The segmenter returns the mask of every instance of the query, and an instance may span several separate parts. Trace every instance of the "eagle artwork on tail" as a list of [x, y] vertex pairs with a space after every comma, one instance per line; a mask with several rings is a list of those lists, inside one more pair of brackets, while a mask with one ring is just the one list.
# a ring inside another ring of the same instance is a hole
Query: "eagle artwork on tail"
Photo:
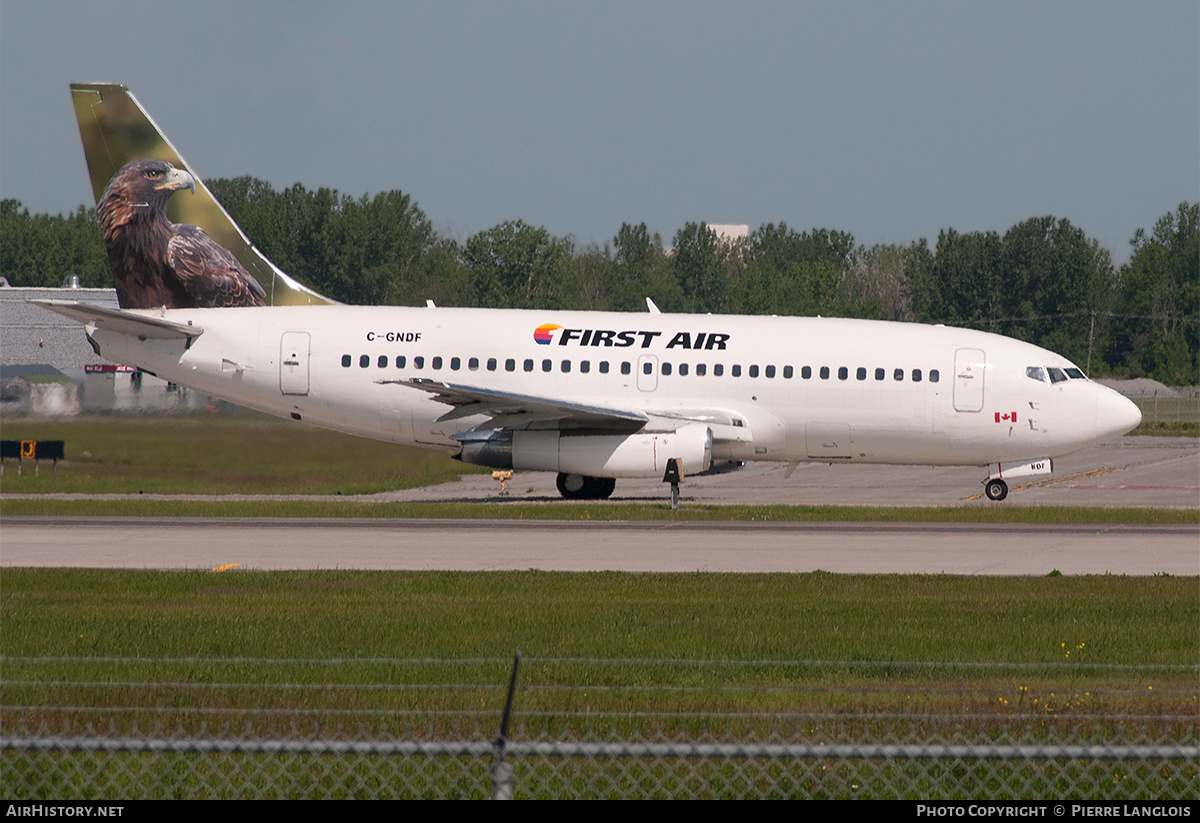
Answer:
[[142, 159], [129, 162], [112, 177], [99, 203], [98, 212], [120, 308], [185, 308], [265, 306], [265, 291], [228, 250], [212, 240], [200, 227], [169, 222], [165, 205], [175, 191], [185, 188], [196, 190], [193, 176], [160, 159]]

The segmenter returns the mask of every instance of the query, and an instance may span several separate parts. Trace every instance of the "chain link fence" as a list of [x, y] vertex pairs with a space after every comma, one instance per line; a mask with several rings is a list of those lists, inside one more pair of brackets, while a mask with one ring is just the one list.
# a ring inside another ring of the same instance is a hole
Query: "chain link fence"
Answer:
[[[1174, 799], [1200, 796], [1200, 719], [1195, 667], [1133, 672], [1098, 666], [1086, 674], [1094, 689], [1056, 691], [1054, 670], [943, 668], [932, 678], [910, 678], [914, 664], [895, 664], [895, 676], [881, 678], [842, 668], [847, 685], [837, 685], [839, 664], [812, 662], [775, 663], [660, 661], [658, 682], [646, 682], [644, 660], [631, 667], [618, 661], [523, 660], [519, 679], [500, 661], [370, 661], [380, 672], [400, 677], [330, 680], [328, 661], [273, 661], [287, 676], [270, 683], [211, 679], [215, 671], [174, 661], [84, 661], [90, 671], [203, 669], [206, 681], [104, 678], [69, 680], [51, 675], [64, 664], [7, 659], [1, 689], [0, 790], [7, 799], [375, 798], [629, 798]], [[753, 672], [762, 667], [764, 686], [722, 686], [727, 671]], [[581, 665], [594, 676], [583, 682], [564, 682], [562, 674]], [[1127, 688], [1131, 679], [1159, 682], [1158, 688]], [[361, 674], [361, 660], [343, 668]]]

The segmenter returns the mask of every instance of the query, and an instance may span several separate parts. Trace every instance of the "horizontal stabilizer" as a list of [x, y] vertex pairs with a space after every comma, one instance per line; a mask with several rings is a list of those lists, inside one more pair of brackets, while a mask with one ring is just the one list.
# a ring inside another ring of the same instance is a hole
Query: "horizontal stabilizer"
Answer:
[[149, 317], [139, 311], [110, 309], [76, 301], [54, 300], [30, 300], [29, 302], [82, 323], [92, 325], [101, 330], [130, 335], [148, 339], [183, 339], [199, 337], [204, 331], [201, 327], [173, 322], [159, 318]]

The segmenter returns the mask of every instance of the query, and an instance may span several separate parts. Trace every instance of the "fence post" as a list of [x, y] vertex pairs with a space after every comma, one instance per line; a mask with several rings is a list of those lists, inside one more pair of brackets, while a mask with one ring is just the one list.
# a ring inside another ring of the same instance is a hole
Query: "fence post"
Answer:
[[508, 735], [520, 658], [519, 651], [514, 654], [513, 665], [503, 714], [501, 722], [500, 734], [496, 741], [497, 762], [492, 770], [493, 784], [493, 800], [512, 800], [512, 782], [513, 770], [512, 766], [504, 761], [504, 753]]

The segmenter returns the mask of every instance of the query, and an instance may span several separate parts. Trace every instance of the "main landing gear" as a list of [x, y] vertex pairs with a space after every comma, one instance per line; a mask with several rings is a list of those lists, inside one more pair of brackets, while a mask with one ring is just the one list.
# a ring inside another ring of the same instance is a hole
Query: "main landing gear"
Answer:
[[997, 478], [993, 478], [985, 481], [985, 493], [988, 498], [993, 501], [1002, 501], [1007, 497], [1008, 491], [1007, 483], [1003, 479]]
[[604, 499], [610, 497], [615, 488], [615, 478], [599, 478], [567, 473], [559, 473], [556, 482], [557, 487], [563, 498], [571, 500]]

